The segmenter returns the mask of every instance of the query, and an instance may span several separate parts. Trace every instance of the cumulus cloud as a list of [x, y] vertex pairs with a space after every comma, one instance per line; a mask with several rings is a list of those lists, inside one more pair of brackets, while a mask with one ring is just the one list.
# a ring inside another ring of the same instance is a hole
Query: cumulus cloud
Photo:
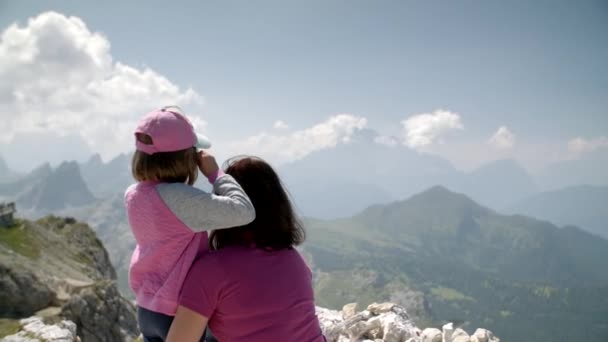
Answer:
[[578, 156], [585, 153], [594, 151], [598, 149], [604, 148], [608, 148], [608, 138], [603, 136], [592, 139], [587, 139], [579, 137], [572, 139], [568, 142], [568, 150], [572, 155]]
[[515, 135], [505, 126], [501, 126], [490, 138], [487, 142], [496, 149], [504, 150], [513, 148], [515, 144]]
[[[67, 16], [54, 12], [47, 12], [29, 19], [25, 25], [12, 24], [0, 34], [0, 105], [3, 109], [0, 113], [1, 142], [10, 143], [16, 135], [44, 132], [57, 134], [61, 136], [78, 135], [95, 151], [99, 151], [106, 159], [120, 152], [132, 149], [132, 131], [139, 117], [153, 108], [168, 104], [177, 104], [190, 109], [200, 110], [202, 97], [191, 89], [181, 89], [162, 75], [148, 68], [137, 68], [113, 60], [108, 39], [99, 33], [91, 31], [81, 19]], [[200, 117], [190, 115], [199, 128], [206, 125]]]
[[278, 130], [282, 130], [290, 128], [289, 127], [284, 121], [280, 120], [278, 120], [273, 124], [273, 128]]
[[232, 143], [230, 147], [231, 154], [252, 154], [260, 156], [278, 164], [284, 163], [301, 159], [313, 152], [334, 147], [341, 143], [348, 143], [353, 135], [367, 126], [367, 119], [349, 114], [340, 114], [329, 118], [329, 119], [312, 127], [287, 134], [270, 134], [264, 132], [248, 138], [242, 141]]
[[414, 149], [421, 149], [438, 142], [442, 142], [442, 137], [451, 131], [463, 129], [464, 127], [461, 121], [459, 114], [444, 110], [437, 110], [431, 113], [418, 114], [410, 117], [400, 122], [403, 126], [404, 138], [403, 144]]

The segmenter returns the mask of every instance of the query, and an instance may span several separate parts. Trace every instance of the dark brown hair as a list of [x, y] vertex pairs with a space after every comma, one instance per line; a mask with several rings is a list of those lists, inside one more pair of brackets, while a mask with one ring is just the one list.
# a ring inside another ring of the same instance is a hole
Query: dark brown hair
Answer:
[[[172, 183], [186, 183], [190, 185], [194, 184], [198, 175], [198, 167], [196, 161], [196, 149], [193, 147], [184, 150], [173, 152], [158, 152], [150, 155], [140, 151], [135, 152], [132, 159], [132, 174], [135, 180], [140, 181], [158, 181]], [[136, 133], [136, 139], [145, 144], [152, 145], [152, 139], [149, 135], [141, 133]]]
[[247, 225], [228, 229], [214, 230], [210, 237], [210, 244], [213, 249], [218, 249], [228, 246], [249, 246], [254, 245], [258, 248], [269, 250], [277, 250], [290, 248], [298, 245], [305, 241], [305, 231], [294, 211], [287, 192], [284, 188], [277, 174], [269, 164], [259, 158], [253, 157], [237, 157], [228, 161], [224, 171], [233, 177], [239, 183], [251, 200], [256, 212], [255, 220]]

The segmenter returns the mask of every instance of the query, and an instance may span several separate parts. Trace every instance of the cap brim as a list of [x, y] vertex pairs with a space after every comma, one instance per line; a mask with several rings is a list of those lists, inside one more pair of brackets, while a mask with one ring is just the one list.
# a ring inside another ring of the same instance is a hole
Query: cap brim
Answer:
[[195, 146], [199, 149], [207, 149], [211, 148], [212, 144], [210, 140], [206, 136], [197, 133], [196, 135], [197, 137], [197, 142]]

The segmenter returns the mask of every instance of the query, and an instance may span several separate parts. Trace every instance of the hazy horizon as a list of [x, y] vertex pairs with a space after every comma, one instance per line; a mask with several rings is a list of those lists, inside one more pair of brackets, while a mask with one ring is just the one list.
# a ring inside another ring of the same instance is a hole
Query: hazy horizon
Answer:
[[514, 159], [533, 174], [555, 162], [584, 160], [606, 173], [606, 165], [592, 160], [608, 157], [608, 71], [604, 66], [608, 56], [608, 46], [603, 38], [608, 32], [608, 6], [599, 0], [574, 3], [568, 1], [456, 3], [426, 2], [386, 2], [374, 5], [361, 1], [328, 3], [319, 1], [286, 4], [273, 1], [251, 4], [189, 2], [175, 8], [163, 2], [95, 4], [58, 1], [51, 3], [0, 3], [0, 92], [1, 120], [0, 155], [14, 171], [25, 172], [47, 160], [55, 165], [63, 160], [84, 161], [97, 152], [107, 161], [119, 153], [132, 151], [132, 131], [137, 119], [147, 111], [170, 102], [182, 105], [202, 131], [213, 139], [218, 156], [246, 153], [262, 155], [279, 166], [346, 143], [365, 130], [373, 134], [373, 143], [392, 148], [397, 145], [416, 152], [440, 157], [467, 172], [494, 159]]

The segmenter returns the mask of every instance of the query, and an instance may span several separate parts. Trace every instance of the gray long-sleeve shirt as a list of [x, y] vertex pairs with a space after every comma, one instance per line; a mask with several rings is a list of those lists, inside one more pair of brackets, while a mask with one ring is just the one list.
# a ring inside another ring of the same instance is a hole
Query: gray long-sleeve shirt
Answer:
[[197, 232], [227, 228], [245, 225], [255, 220], [255, 210], [248, 196], [232, 176], [223, 174], [213, 183], [213, 194], [183, 183], [161, 183], [156, 186], [156, 190], [169, 209], [187, 226], [192, 230]]

